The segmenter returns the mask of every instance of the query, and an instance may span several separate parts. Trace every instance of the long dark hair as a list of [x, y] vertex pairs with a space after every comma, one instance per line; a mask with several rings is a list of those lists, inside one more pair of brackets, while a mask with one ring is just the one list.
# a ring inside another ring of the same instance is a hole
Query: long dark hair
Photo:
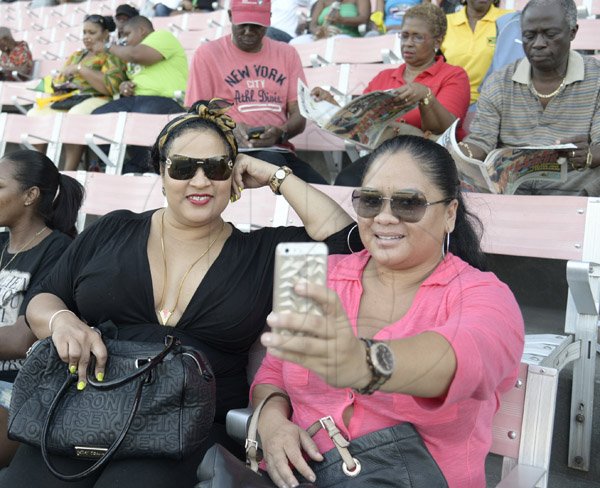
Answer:
[[75, 225], [78, 212], [84, 198], [84, 190], [81, 184], [71, 177], [61, 174], [51, 160], [41, 152], [30, 150], [19, 150], [5, 155], [2, 159], [11, 163], [15, 180], [20, 184], [21, 189], [25, 191], [32, 187], [39, 188], [39, 196], [35, 204], [35, 210], [42, 219], [47, 227], [58, 230], [72, 237], [78, 235]]
[[471, 265], [483, 271], [487, 269], [485, 256], [480, 245], [483, 227], [481, 221], [466, 208], [460, 189], [460, 183], [456, 166], [450, 153], [442, 146], [430, 140], [416, 136], [398, 136], [384, 142], [370, 155], [363, 177], [366, 175], [373, 161], [386, 154], [393, 154], [401, 151], [410, 154], [421, 170], [442, 193], [444, 198], [456, 199], [458, 203], [454, 230], [451, 235], [449, 251]]

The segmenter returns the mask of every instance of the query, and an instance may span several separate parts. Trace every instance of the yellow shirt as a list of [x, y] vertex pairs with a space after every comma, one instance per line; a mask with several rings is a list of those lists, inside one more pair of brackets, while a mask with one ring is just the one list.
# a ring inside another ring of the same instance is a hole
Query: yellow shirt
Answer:
[[475, 103], [479, 96], [478, 89], [491, 64], [496, 44], [496, 27], [495, 22], [497, 18], [512, 10], [500, 9], [492, 5], [485, 16], [477, 22], [474, 33], [470, 28], [466, 13], [466, 7], [455, 13], [447, 15], [448, 27], [441, 49], [448, 63], [464, 68], [470, 78], [471, 95], [470, 104]]

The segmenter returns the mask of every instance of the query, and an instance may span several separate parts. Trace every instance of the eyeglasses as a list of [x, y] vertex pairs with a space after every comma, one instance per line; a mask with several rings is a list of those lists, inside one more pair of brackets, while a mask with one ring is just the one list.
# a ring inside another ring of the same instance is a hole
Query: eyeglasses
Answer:
[[352, 194], [352, 203], [355, 210], [358, 215], [363, 218], [372, 218], [376, 216], [380, 213], [385, 201], [389, 201], [392, 215], [398, 219], [408, 223], [415, 223], [420, 221], [425, 214], [427, 207], [437, 204], [444, 203], [449, 203], [454, 198], [448, 198], [433, 202], [427, 202], [425, 196], [419, 192], [409, 191], [403, 191], [394, 193], [391, 197], [384, 197], [379, 191], [366, 189], [355, 189]]
[[169, 175], [172, 179], [179, 180], [188, 180], [194, 177], [199, 167], [201, 167], [206, 177], [211, 180], [220, 181], [226, 180], [232, 175], [233, 162], [229, 156], [218, 156], [207, 158], [194, 158], [178, 155], [174, 155], [166, 159], [166, 167]]
[[428, 36], [424, 34], [412, 33], [404, 31], [402, 31], [398, 34], [402, 42], [405, 42], [412, 38], [412, 41], [416, 44], [423, 44], [429, 36]]

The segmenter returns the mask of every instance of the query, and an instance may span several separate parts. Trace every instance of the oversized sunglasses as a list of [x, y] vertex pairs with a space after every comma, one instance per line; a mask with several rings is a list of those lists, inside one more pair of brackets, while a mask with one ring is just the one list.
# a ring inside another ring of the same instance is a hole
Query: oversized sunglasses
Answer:
[[407, 191], [396, 192], [390, 197], [384, 197], [379, 191], [366, 189], [355, 189], [352, 194], [352, 203], [356, 212], [360, 217], [367, 218], [372, 218], [376, 216], [380, 213], [385, 201], [389, 201], [392, 215], [400, 220], [409, 223], [415, 223], [421, 220], [429, 206], [442, 203], [448, 203], [454, 199], [448, 198], [433, 202], [427, 202], [425, 196], [419, 192]]
[[197, 171], [201, 167], [207, 179], [219, 181], [227, 180], [231, 175], [233, 167], [233, 162], [229, 156], [218, 156], [206, 158], [195, 158], [178, 155], [174, 155], [166, 159], [166, 167], [169, 175], [172, 179], [179, 180], [188, 180], [193, 178]]

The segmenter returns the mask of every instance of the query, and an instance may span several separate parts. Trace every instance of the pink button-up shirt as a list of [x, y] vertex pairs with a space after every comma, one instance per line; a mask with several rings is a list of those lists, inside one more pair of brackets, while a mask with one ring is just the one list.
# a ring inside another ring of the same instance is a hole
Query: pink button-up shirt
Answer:
[[[267, 355], [257, 373], [253, 384], [271, 384], [288, 392], [293, 408], [292, 421], [304, 429], [320, 418], [330, 414], [346, 438], [351, 439], [403, 422], [412, 422], [444, 474], [451, 488], [485, 488], [484, 460], [490, 448], [492, 418], [499, 405], [499, 395], [514, 385], [523, 349], [524, 331], [522, 317], [512, 292], [493, 274], [480, 271], [450, 253], [421, 285], [408, 312], [398, 321], [382, 329], [375, 335], [375, 339], [388, 340], [411, 336], [427, 331], [434, 331], [444, 336], [453, 348], [457, 359], [457, 371], [445, 398], [425, 399], [402, 394], [376, 392], [370, 396], [356, 394], [351, 388], [335, 388], [328, 385], [315, 373], [298, 365]], [[362, 291], [361, 276], [370, 256], [366, 250], [349, 256], [330, 256], [328, 286], [337, 292], [356, 334], [356, 322]], [[314, 439], [322, 453], [332, 449], [334, 444], [321, 430]], [[342, 420], [343, 411], [350, 405], [355, 409], [348, 427]]]

